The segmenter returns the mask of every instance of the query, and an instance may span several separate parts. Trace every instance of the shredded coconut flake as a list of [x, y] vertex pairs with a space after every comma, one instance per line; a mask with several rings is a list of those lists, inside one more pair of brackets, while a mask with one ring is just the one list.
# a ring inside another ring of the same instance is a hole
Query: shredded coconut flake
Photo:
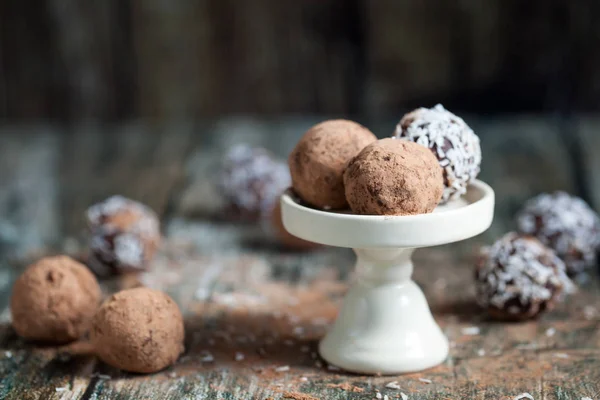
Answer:
[[419, 381], [423, 383], [430, 384], [432, 383], [432, 380], [429, 379], [419, 378]]
[[68, 390], [68, 388], [66, 387], [56, 387], [55, 390], [58, 393], [64, 392]]
[[480, 328], [475, 326], [471, 326], [473, 327], [466, 327], [461, 329], [461, 333], [464, 335], [472, 336], [481, 334], [480, 333]]
[[547, 337], [553, 337], [555, 335], [556, 331], [556, 329], [551, 327], [552, 328], [548, 328], [545, 333]]
[[523, 393], [518, 395], [513, 399], [516, 400], [520, 400], [524, 399], [535, 400], [533, 396], [531, 394], [527, 393]]
[[286, 372], [290, 370], [290, 367], [288, 365], [284, 365], [286, 366], [283, 366], [275, 368], [275, 372]]
[[400, 395], [402, 400], [408, 400], [408, 396], [405, 393], [401, 392]]
[[385, 387], [391, 389], [400, 390], [401, 388], [397, 381], [392, 381], [385, 385]]
[[234, 357], [235, 361], [240, 361], [244, 360], [245, 357], [243, 353], [239, 352], [236, 352]]
[[569, 355], [565, 353], [554, 353], [553, 356], [557, 358], [560, 358], [565, 359], [569, 358]]

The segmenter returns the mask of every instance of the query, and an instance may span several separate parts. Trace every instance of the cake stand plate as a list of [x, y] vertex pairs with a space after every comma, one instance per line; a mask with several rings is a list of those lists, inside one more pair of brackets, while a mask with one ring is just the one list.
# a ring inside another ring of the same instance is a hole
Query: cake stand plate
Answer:
[[494, 206], [494, 190], [484, 182], [475, 180], [469, 187], [465, 196], [438, 208], [432, 213], [412, 216], [367, 216], [317, 210], [302, 205], [289, 190], [281, 198], [283, 224], [290, 233], [305, 240], [332, 246], [353, 248], [357, 256], [355, 282], [346, 295], [336, 321], [319, 346], [320, 355], [328, 362], [351, 372], [371, 374], [397, 374], [418, 371], [432, 367], [444, 361], [448, 354], [448, 341], [433, 318], [423, 293], [411, 278], [413, 267], [411, 256], [415, 248], [433, 246], [460, 241], [482, 233], [492, 224]]

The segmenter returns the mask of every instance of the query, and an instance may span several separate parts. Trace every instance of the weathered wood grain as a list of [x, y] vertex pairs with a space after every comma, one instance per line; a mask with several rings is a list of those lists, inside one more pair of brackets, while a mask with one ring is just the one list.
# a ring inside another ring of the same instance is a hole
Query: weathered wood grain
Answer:
[[[352, 277], [353, 254], [350, 250], [326, 248], [310, 253], [296, 253], [280, 249], [267, 224], [238, 224], [213, 218], [220, 201], [210, 182], [223, 151], [239, 141], [265, 146], [283, 158], [303, 132], [321, 117], [260, 120], [239, 117], [220, 121], [159, 127], [137, 124], [98, 130], [78, 128], [65, 135], [44, 131], [24, 136], [6, 133], [0, 136], [0, 221], [7, 221], [38, 238], [25, 246], [22, 232], [10, 246], [30, 250], [59, 242], [65, 234], [71, 237], [69, 246], [60, 246], [77, 254], [81, 247], [82, 212], [91, 203], [116, 192], [147, 202], [165, 217], [164, 229], [167, 239], [150, 272], [102, 282], [106, 293], [140, 284], [165, 290], [181, 305], [186, 317], [186, 352], [175, 366], [154, 375], [127, 374], [97, 362], [83, 342], [67, 348], [43, 348], [20, 341], [9, 326], [10, 315], [6, 312], [8, 287], [23, 263], [8, 263], [5, 249], [0, 256], [0, 368], [0, 399], [284, 399], [288, 398], [345, 399], [374, 399], [378, 392], [397, 400], [403, 392], [411, 399], [511, 399], [527, 391], [537, 399], [594, 399], [600, 391], [600, 284], [595, 277], [555, 310], [537, 321], [509, 324], [492, 322], [475, 306], [472, 282], [473, 262], [477, 249], [511, 226], [512, 214], [524, 199], [538, 192], [559, 189], [573, 190], [571, 154], [563, 145], [563, 138], [550, 120], [530, 118], [498, 120], [468, 119], [481, 138], [485, 156], [482, 177], [496, 189], [498, 206], [495, 225], [489, 233], [463, 243], [416, 251], [414, 280], [423, 288], [435, 317], [452, 343], [450, 357], [443, 365], [421, 373], [390, 377], [373, 377], [349, 374], [331, 368], [316, 355], [317, 343], [335, 317], [339, 303]], [[580, 136], [590, 181], [595, 183], [594, 124]], [[11, 193], [21, 193], [34, 214], [16, 213], [9, 206]], [[372, 125], [379, 136], [393, 129], [394, 121], [375, 121]], [[385, 386], [394, 380], [402, 389], [398, 390]], [[467, 334], [472, 327], [480, 328], [477, 335]]]

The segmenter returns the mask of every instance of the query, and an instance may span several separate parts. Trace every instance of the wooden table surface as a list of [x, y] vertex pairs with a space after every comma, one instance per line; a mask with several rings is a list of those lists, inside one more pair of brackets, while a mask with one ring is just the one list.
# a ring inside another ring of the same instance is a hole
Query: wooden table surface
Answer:
[[[441, 366], [416, 374], [387, 377], [351, 375], [326, 364], [316, 353], [317, 344], [334, 318], [352, 275], [353, 253], [348, 249], [325, 248], [304, 254], [282, 250], [262, 224], [238, 224], [218, 219], [219, 200], [212, 189], [211, 174], [224, 148], [241, 141], [266, 145], [278, 154], [285, 155], [312, 120], [259, 121], [234, 119], [207, 124], [186, 124], [155, 128], [135, 124], [103, 130], [84, 129], [65, 132], [47, 128], [5, 128], [0, 133], [0, 391], [0, 399], [347, 399], [403, 398], [414, 399], [512, 399], [527, 392], [535, 399], [600, 399], [600, 285], [596, 273], [577, 292], [555, 310], [536, 321], [506, 324], [487, 320], [473, 300], [473, 257], [479, 247], [514, 226], [511, 215], [524, 199], [540, 191], [560, 189], [583, 191], [594, 205], [598, 197], [591, 183], [598, 181], [597, 159], [588, 156], [598, 141], [583, 128], [579, 150], [564, 146], [565, 140], [549, 121], [517, 119], [478, 123], [486, 161], [482, 175], [496, 190], [499, 200], [495, 225], [485, 234], [462, 243], [416, 251], [414, 279], [423, 289], [436, 319], [451, 342], [450, 356]], [[12, 282], [27, 262], [47, 253], [64, 252], [78, 256], [84, 251], [83, 210], [92, 203], [116, 192], [148, 203], [162, 214], [166, 242], [149, 272], [102, 281], [106, 295], [122, 288], [144, 285], [165, 290], [182, 306], [186, 321], [186, 352], [174, 366], [154, 375], [138, 375], [121, 372], [97, 361], [84, 341], [59, 348], [35, 346], [18, 339], [11, 327], [7, 304]], [[573, 155], [583, 154], [585, 176], [581, 176], [581, 160], [572, 160]], [[581, 126], [596, 126], [593, 120]]]

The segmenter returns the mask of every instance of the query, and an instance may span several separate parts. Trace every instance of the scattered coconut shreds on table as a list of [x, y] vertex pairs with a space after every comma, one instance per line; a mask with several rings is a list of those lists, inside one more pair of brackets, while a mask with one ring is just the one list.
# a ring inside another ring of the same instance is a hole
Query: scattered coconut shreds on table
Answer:
[[5, 351], [4, 354], [6, 358], [12, 358], [13, 355], [11, 351]]
[[519, 350], [534, 350], [538, 349], [538, 344], [536, 343], [524, 343], [516, 346], [515, 348]]
[[486, 353], [484, 349], [479, 349], [477, 352], [478, 356], [482, 357], [485, 356]]
[[59, 393], [67, 391], [69, 389], [66, 387], [56, 387], [55, 390], [55, 392]]
[[421, 378], [419, 378], [419, 381], [426, 384], [431, 384], [433, 381], [429, 379]]
[[391, 389], [400, 390], [401, 388], [397, 381], [392, 381], [385, 385], [385, 387]]
[[239, 352], [236, 352], [234, 357], [235, 361], [240, 361], [244, 360], [245, 357], [243, 353]]
[[569, 355], [565, 353], [554, 353], [553, 356], [557, 358], [560, 358], [565, 359], [569, 358]]
[[461, 329], [461, 333], [464, 335], [469, 336], [479, 335], [480, 333], [480, 328], [476, 326], [472, 326], [470, 327], [466, 327]]
[[405, 393], [401, 392], [400, 395], [402, 399], [403, 400], [408, 400], [408, 397]]
[[527, 393], [522, 393], [518, 395], [513, 399], [516, 400], [520, 400], [524, 399], [535, 400], [533, 396], [531, 394]]
[[200, 361], [204, 363], [209, 363], [214, 361], [214, 358], [212, 354], [208, 352], [203, 352], [201, 355]]
[[547, 337], [553, 337], [555, 335], [556, 331], [556, 329], [554, 328], [548, 328], [545, 333]]
[[582, 397], [581, 400], [594, 400], [592, 398], [588, 397]]
[[301, 378], [300, 376], [300, 381], [305, 382], [309, 381], [308, 380], [308, 378], [304, 376], [302, 376]]
[[389, 396], [388, 395], [384, 395], [383, 398], [383, 400], [389, 400]]
[[282, 366], [275, 368], [275, 372], [286, 372], [290, 370], [290, 367], [287, 365], [283, 366]]
[[375, 396], [376, 399], [382, 399], [383, 397], [381, 393], [379, 392], [377, 392]]

